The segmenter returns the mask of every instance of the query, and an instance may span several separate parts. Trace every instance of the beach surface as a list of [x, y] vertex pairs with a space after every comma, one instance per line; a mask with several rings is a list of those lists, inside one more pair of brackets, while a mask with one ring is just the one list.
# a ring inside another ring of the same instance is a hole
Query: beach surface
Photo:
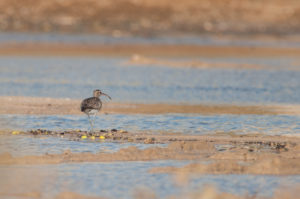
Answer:
[[[240, 114], [271, 115], [300, 115], [300, 105], [214, 105], [200, 104], [196, 105], [186, 104], [142, 104], [122, 103], [106, 102], [100, 113], [119, 114], [119, 113], [126, 114], [155, 114], [178, 113], [185, 113], [210, 115], [221, 114]], [[0, 96], [0, 103], [6, 105], [0, 107], [0, 114], [16, 114], [61, 115], [76, 115], [83, 114], [80, 110], [80, 106], [81, 100], [61, 98], [24, 97], [23, 96]]]
[[0, 0], [0, 7], [1, 19], [0, 26], [0, 30], [10, 32], [59, 32], [92, 33], [111, 34], [117, 37], [124, 35], [136, 35], [151, 36], [159, 34], [231, 34], [249, 35], [250, 34], [272, 34], [276, 36], [280, 36], [287, 34], [299, 33], [299, 12], [300, 3], [296, 0], [270, 0], [256, 1], [246, 0], [242, 1], [236, 0], [219, 0], [212, 2], [208, 0], [189, 0], [185, 1], [175, 0], [141, 0], [137, 1], [129, 0], [119, 0], [111, 2], [104, 0], [91, 0], [83, 2], [78, 0], [52, 1], [38, 1], [33, 4], [31, 0], [27, 0], [20, 2], [16, 1]]
[[[142, 150], [132, 146], [125, 148], [113, 153], [73, 153], [69, 150], [64, 151], [63, 154], [49, 154], [38, 156], [30, 156], [14, 157], [7, 153], [0, 155], [0, 165], [13, 164], [54, 164], [84, 162], [101, 162], [124, 161], [143, 161], [166, 160], [196, 160], [201, 162], [185, 166], [182, 170], [171, 167], [165, 168], [153, 168], [150, 172], [183, 172], [187, 173], [191, 172], [211, 174], [228, 174], [232, 173], [239, 174], [257, 174], [280, 175], [291, 175], [300, 174], [299, 148], [300, 144], [300, 137], [280, 136], [242, 135], [228, 135], [222, 134], [214, 135], [187, 135], [163, 132], [158, 133], [144, 132], [129, 132], [122, 130], [114, 130], [96, 131], [92, 133], [84, 131], [59, 131], [37, 130], [32, 130], [28, 132], [18, 132], [18, 135], [32, 135], [40, 137], [47, 136], [57, 137], [62, 136], [66, 139], [76, 140], [80, 141], [82, 138], [94, 140], [105, 139], [105, 142], [119, 142], [119, 144], [128, 142], [133, 143], [141, 143], [151, 145], [156, 143], [167, 144], [167, 147], [151, 147]], [[2, 131], [0, 136], [10, 135], [10, 131]], [[209, 160], [214, 162], [211, 164], [202, 164], [200, 163]], [[244, 166], [239, 164], [240, 160], [248, 163]]]
[[[89, 0], [85, 1], [73, 0], [34, 1], [0, 0], [0, 198], [69, 199], [112, 199], [117, 198], [134, 199], [299, 199], [300, 172], [300, 134], [299, 129], [300, 107], [299, 83], [300, 61], [300, 0], [184, 0]], [[93, 89], [100, 89], [112, 97], [111, 102], [103, 98], [103, 106], [92, 129], [85, 114], [79, 110], [82, 99], [91, 96]]]
[[[222, 46], [182, 44], [124, 44], [120, 43], [118, 44], [72, 44], [39, 42], [33, 41], [35, 42], [25, 41], [27, 42], [9, 43], [3, 43], [0, 47], [0, 55], [20, 55], [37, 56], [41, 55], [48, 56], [79, 56], [77, 55], [86, 56], [112, 56], [116, 57], [121, 56], [125, 56], [130, 57], [136, 54], [144, 56], [173, 57], [179, 56], [186, 57], [195, 57], [195, 56], [212, 57], [275, 57], [273, 56], [292, 57], [300, 55], [300, 49], [296, 47], [290, 46], [285, 47], [275, 46]], [[281, 40], [279, 39], [274, 39], [275, 43]], [[259, 39], [256, 41], [264, 41]], [[137, 59], [132, 61], [138, 61]]]

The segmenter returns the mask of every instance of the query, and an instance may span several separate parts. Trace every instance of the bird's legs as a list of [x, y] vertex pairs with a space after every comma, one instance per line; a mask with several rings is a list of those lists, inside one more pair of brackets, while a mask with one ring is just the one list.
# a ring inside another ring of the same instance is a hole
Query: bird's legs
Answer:
[[91, 127], [90, 128], [90, 133], [94, 132], [93, 131], [93, 123], [89, 114], [86, 115], [88, 115], [88, 119]]
[[96, 116], [96, 114], [98, 113], [94, 113], [93, 115], [92, 122], [93, 127], [95, 122]]
[[96, 113], [92, 114], [91, 113], [92, 117], [91, 117], [89, 113], [88, 116], [89, 122], [91, 126], [90, 133], [93, 133], [94, 124], [96, 116]]

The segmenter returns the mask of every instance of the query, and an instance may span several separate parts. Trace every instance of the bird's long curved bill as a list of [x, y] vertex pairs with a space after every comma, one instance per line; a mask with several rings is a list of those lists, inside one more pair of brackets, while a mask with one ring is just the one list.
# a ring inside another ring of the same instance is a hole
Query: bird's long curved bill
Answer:
[[108, 95], [104, 93], [101, 93], [101, 95], [105, 95], [107, 97], [111, 100], [111, 97]]

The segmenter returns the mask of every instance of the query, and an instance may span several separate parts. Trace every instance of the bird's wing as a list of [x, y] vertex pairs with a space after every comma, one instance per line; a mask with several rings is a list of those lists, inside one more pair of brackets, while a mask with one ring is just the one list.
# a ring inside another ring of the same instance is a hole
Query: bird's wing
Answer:
[[93, 97], [85, 99], [84, 99], [81, 104], [81, 111], [84, 111], [86, 109], [100, 109], [102, 105], [102, 104], [99, 98]]

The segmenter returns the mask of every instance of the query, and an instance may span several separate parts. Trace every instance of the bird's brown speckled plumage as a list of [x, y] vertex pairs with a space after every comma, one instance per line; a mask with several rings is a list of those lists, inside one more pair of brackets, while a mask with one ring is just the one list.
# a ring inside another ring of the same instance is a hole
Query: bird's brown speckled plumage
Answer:
[[100, 112], [98, 111], [100, 111], [102, 107], [102, 103], [99, 97], [89, 97], [91, 98], [84, 99], [81, 104], [81, 111], [87, 114], [88, 114], [93, 110]]

